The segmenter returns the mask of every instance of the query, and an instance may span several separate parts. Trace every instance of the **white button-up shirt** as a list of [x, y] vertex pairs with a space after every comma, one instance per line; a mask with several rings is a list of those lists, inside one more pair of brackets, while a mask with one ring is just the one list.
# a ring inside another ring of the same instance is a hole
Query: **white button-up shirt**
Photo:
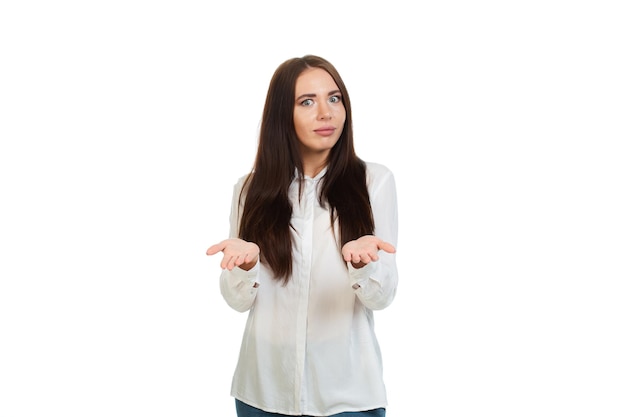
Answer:
[[[366, 410], [387, 406], [381, 354], [375, 333], [373, 311], [387, 307], [394, 300], [398, 279], [395, 256], [379, 250], [379, 260], [356, 270], [343, 260], [338, 243], [331, 227], [329, 210], [319, 204], [318, 185], [326, 170], [313, 178], [305, 177], [302, 199], [298, 198], [298, 181], [294, 180], [290, 189], [290, 198], [293, 208], [293, 276], [287, 285], [273, 278], [271, 270], [260, 262], [248, 272], [236, 267], [231, 271], [223, 270], [220, 280], [221, 292], [227, 303], [236, 310], [249, 313], [231, 389], [232, 396], [252, 406], [280, 414], [323, 416], [348, 411]], [[392, 172], [383, 165], [367, 162], [367, 182], [375, 223], [375, 235], [396, 246], [398, 232], [396, 187]], [[235, 185], [230, 219], [231, 237], [237, 237], [240, 214], [239, 195], [243, 185], [243, 176]]]

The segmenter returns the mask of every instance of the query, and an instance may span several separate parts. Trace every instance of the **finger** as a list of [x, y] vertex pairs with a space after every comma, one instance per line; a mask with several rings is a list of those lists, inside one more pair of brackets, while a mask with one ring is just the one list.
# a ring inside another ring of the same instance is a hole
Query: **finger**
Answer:
[[220, 243], [213, 245], [207, 249], [206, 254], [210, 256], [211, 255], [213, 255], [223, 250], [225, 245], [223, 244], [225, 243], [221, 242]]
[[223, 263], [224, 264], [223, 268], [232, 271], [232, 269], [234, 269], [237, 257], [238, 256], [230, 254], [232, 255], [225, 255]]
[[257, 256], [256, 254], [248, 254], [245, 258], [244, 263], [249, 263], [256, 260]]
[[238, 256], [237, 256], [234, 263], [237, 266], [239, 266], [245, 263], [245, 259], [247, 255], [248, 254], [243, 254]]
[[372, 262], [372, 257], [368, 254], [364, 254], [360, 256], [361, 263], [367, 264], [371, 262]]
[[388, 253], [395, 253], [396, 250], [394, 246], [391, 244], [387, 242], [382, 242], [378, 245], [380, 250], [383, 250]]
[[230, 260], [230, 257], [224, 256], [222, 260], [220, 265], [222, 269], [227, 269], [229, 260]]
[[233, 270], [234, 268], [240, 264], [239, 262], [238, 264], [239, 256], [240, 255], [233, 255], [229, 261], [228, 264], [228, 268], [229, 270]]

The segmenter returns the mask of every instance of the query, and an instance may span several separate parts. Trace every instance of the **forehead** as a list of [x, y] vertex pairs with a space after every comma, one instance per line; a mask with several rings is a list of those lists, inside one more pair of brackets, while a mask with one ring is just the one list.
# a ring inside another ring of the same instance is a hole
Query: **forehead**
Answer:
[[332, 91], [338, 89], [338, 87], [331, 75], [321, 68], [310, 68], [301, 73], [297, 79], [295, 88], [296, 92], [296, 95], [311, 93], [316, 93]]

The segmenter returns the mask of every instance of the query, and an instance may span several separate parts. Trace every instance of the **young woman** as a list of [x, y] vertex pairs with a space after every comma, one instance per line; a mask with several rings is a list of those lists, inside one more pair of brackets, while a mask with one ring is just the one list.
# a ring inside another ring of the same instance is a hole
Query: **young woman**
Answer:
[[309, 55], [284, 61], [276, 70], [270, 83], [263, 112], [258, 149], [253, 170], [235, 184], [230, 221], [232, 237], [209, 247], [207, 256], [222, 252], [220, 287], [226, 302], [237, 311], [249, 313], [231, 389], [239, 416], [384, 416], [387, 405], [381, 354], [374, 329], [373, 311], [388, 307], [395, 296], [398, 279], [395, 257], [397, 238], [397, 204], [395, 182], [392, 172], [383, 165], [363, 161], [355, 154], [349, 96], [341, 77], [332, 64], [320, 57]]

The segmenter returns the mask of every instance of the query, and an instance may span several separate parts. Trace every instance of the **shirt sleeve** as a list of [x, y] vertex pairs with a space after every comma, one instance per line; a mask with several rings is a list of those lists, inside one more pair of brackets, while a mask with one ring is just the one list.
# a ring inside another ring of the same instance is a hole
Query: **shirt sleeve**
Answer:
[[[237, 311], [242, 312], [249, 310], [253, 304], [258, 291], [259, 275], [260, 267], [258, 261], [255, 266], [247, 271], [235, 266], [232, 271], [224, 269], [220, 276], [220, 287], [221, 293], [228, 305]], [[231, 207], [230, 218], [230, 227], [229, 238], [235, 238], [239, 236], [238, 231], [241, 207], [239, 196], [243, 186], [243, 178], [237, 182], [234, 188]]]
[[[368, 264], [358, 270], [348, 263], [350, 282], [356, 288], [356, 295], [365, 306], [373, 310], [379, 310], [388, 307], [395, 297], [398, 281], [398, 274], [395, 253], [391, 254], [384, 251], [379, 251], [379, 260]], [[398, 218], [397, 195], [394, 176], [392, 172], [381, 166], [368, 167], [371, 171], [369, 177], [370, 198], [375, 224], [375, 235], [379, 238], [390, 243], [397, 248], [398, 234]]]

